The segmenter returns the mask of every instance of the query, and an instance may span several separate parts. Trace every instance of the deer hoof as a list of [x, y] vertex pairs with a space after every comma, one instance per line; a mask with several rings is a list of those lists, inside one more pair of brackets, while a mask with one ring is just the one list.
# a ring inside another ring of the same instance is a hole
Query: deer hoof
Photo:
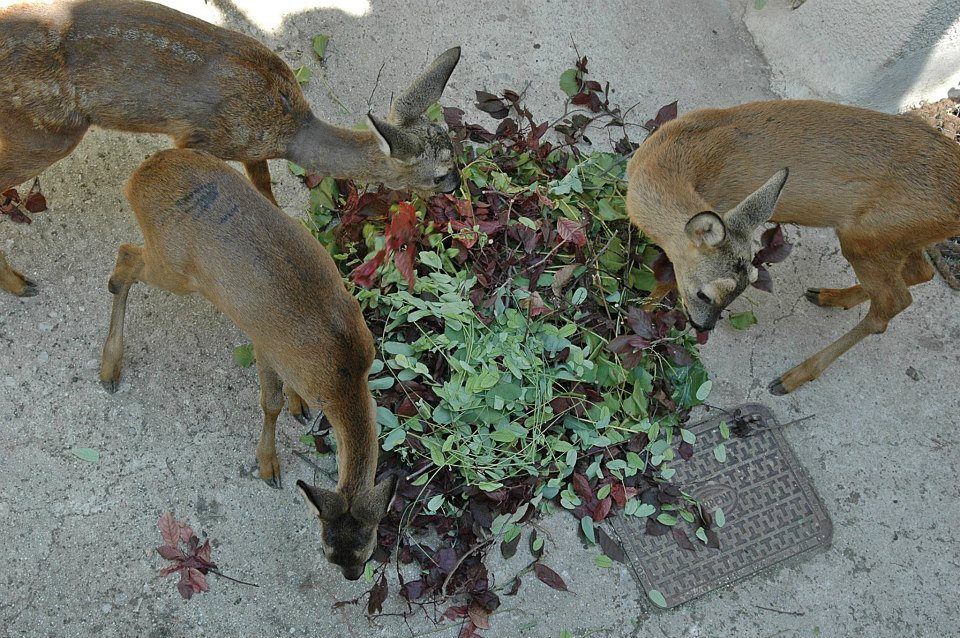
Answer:
[[38, 286], [33, 282], [24, 278], [24, 284], [23, 288], [21, 292], [18, 296], [23, 298], [36, 296], [39, 292]]
[[109, 378], [107, 379], [101, 379], [100, 383], [107, 393], [114, 394], [118, 391], [119, 387], [119, 379], [113, 378]]
[[302, 406], [300, 412], [291, 412], [292, 416], [301, 424], [308, 427], [311, 423], [312, 416], [310, 408], [306, 404], [301, 404]]
[[788, 394], [789, 392], [783, 384], [782, 376], [776, 379], [768, 385], [768, 391], [772, 394], [778, 396], [782, 396]]
[[263, 479], [266, 484], [270, 487], [277, 490], [282, 490], [282, 482], [280, 474], [268, 479]]
[[817, 288], [808, 288], [804, 295], [806, 299], [815, 305], [821, 306], [820, 297], [821, 289]]

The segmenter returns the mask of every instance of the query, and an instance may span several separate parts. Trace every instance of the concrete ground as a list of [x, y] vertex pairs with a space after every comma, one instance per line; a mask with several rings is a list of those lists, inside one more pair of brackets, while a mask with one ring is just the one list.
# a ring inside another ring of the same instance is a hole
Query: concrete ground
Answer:
[[[107, 325], [110, 297], [104, 288], [118, 245], [139, 239], [120, 191], [127, 174], [165, 139], [93, 131], [72, 156], [42, 174], [43, 188], [53, 207], [30, 227], [3, 223], [0, 245], [42, 287], [42, 295], [24, 300], [0, 296], [0, 634], [9, 636], [456, 636], [456, 627], [437, 626], [421, 616], [406, 623], [392, 616], [369, 621], [359, 607], [331, 610], [331, 603], [360, 594], [363, 584], [345, 582], [321, 557], [316, 527], [290, 486], [314, 473], [293, 455], [302, 428], [283, 416], [280, 453], [286, 488], [274, 492], [249, 474], [260, 419], [254, 371], [237, 368], [230, 349], [246, 339], [202, 299], [184, 299], [140, 287], [131, 295], [124, 386], [109, 397], [97, 383], [96, 366]], [[787, 431], [836, 525], [833, 547], [669, 611], [655, 611], [622, 566], [603, 571], [575, 537], [574, 521], [565, 515], [544, 522], [552, 534], [549, 561], [575, 593], [554, 592], [530, 578], [515, 598], [506, 598], [488, 636], [847, 637], [960, 636], [960, 299], [938, 280], [915, 289], [915, 304], [893, 322], [887, 334], [867, 340], [835, 364], [821, 380], [783, 398], [769, 397], [766, 382], [849, 328], [861, 314], [814, 308], [801, 297], [806, 286], [852, 282], [853, 275], [828, 232], [791, 228], [797, 249], [786, 263], [774, 267], [775, 295], [750, 291], [734, 309], [752, 308], [761, 322], [744, 333], [723, 324], [702, 351], [716, 384], [712, 401], [722, 406], [757, 400], [770, 404], [783, 421], [811, 413], [818, 416]], [[224, 0], [180, 0], [178, 4], [264, 38], [292, 65], [312, 64], [308, 40], [319, 32], [331, 35], [326, 86], [318, 74], [306, 89], [318, 114], [351, 126], [367, 109], [367, 98], [379, 65], [386, 62], [374, 108], [383, 109], [395, 91], [438, 51], [458, 42], [465, 47], [444, 102], [469, 107], [474, 89], [524, 88], [543, 114], [555, 113], [563, 101], [555, 80], [572, 59], [572, 41], [589, 57], [596, 77], [610, 78], [625, 106], [639, 101], [638, 114], [679, 98], [682, 110], [774, 97], [767, 64], [737, 13], [720, 0], [703, 0], [691, 12], [687, 3], [342, 0], [341, 7], [297, 11], [297, 0], [273, 1], [269, 13], [255, 0], [239, 3], [256, 25]], [[167, 508], [218, 540], [213, 557], [229, 575], [258, 582], [257, 590], [211, 576], [212, 592], [181, 601], [172, 579], [160, 579], [156, 517]], [[298, 214], [306, 194], [279, 162], [273, 165], [278, 197], [289, 214]], [[66, 451], [78, 445], [100, 450], [99, 463], [82, 462]], [[515, 564], [497, 566], [498, 581], [505, 582]], [[336, 7], [339, 3], [304, 0], [301, 5]]]

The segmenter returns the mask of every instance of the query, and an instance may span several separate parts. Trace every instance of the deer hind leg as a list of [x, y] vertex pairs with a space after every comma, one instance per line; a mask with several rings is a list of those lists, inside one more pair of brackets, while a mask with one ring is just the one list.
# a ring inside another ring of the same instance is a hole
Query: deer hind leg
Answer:
[[279, 206], [273, 193], [272, 188], [271, 177], [267, 160], [262, 160], [255, 162], [245, 162], [244, 165], [247, 175], [257, 190], [267, 198], [274, 206]]
[[783, 395], [793, 391], [805, 383], [815, 379], [839, 357], [868, 335], [884, 333], [890, 320], [909, 306], [913, 300], [903, 276], [903, 269], [909, 256], [902, 254], [897, 256], [885, 255], [885, 259], [848, 257], [861, 283], [862, 290], [870, 297], [870, 307], [865, 317], [851, 330], [827, 347], [773, 381], [768, 388], [772, 394]]
[[283, 409], [284, 401], [283, 384], [279, 376], [269, 365], [264, 362], [258, 352], [256, 357], [258, 374], [260, 382], [260, 397], [264, 420], [260, 438], [256, 450], [256, 454], [259, 467], [260, 477], [271, 487], [278, 489], [282, 488], [280, 465], [276, 450], [276, 424], [278, 416]]
[[100, 381], [104, 388], [111, 394], [117, 390], [121, 373], [124, 344], [123, 332], [127, 299], [130, 288], [141, 279], [144, 268], [143, 252], [140, 247], [129, 244], [124, 244], [119, 247], [116, 267], [109, 280], [108, 289], [114, 296], [109, 331], [103, 348], [100, 371]]
[[310, 421], [312, 417], [311, 411], [307, 403], [291, 388], [287, 387], [284, 391], [286, 396], [288, 411], [297, 421], [303, 425], [310, 425]]
[[[86, 127], [55, 133], [39, 129], [28, 121], [0, 110], [0, 193], [37, 176], [46, 168], [69, 154], [83, 137]], [[0, 249], [0, 289], [22, 297], [29, 297], [37, 294], [37, 286], [9, 264], [4, 253]]]
[[[827, 289], [809, 288], [805, 294], [806, 298], [816, 305], [824, 307], [841, 307], [845, 309], [849, 309], [867, 300], [869, 296], [860, 284], [844, 289]], [[921, 250], [910, 252], [905, 261], [901, 270], [903, 279], [907, 286], [912, 286], [927, 282], [932, 279], [935, 273], [933, 267], [927, 260]]]

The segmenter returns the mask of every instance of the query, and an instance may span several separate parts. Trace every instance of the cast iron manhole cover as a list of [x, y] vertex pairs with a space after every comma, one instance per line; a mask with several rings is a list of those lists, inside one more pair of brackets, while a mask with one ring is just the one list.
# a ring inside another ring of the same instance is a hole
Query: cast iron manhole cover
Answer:
[[676, 463], [675, 483], [700, 501], [709, 513], [721, 506], [725, 514], [725, 526], [718, 530], [720, 549], [712, 549], [695, 540], [695, 551], [681, 549], [671, 535], [651, 536], [645, 533], [645, 518], [615, 517], [613, 524], [628, 555], [634, 575], [645, 593], [655, 589], [663, 594], [667, 607], [673, 607], [713, 590], [754, 574], [777, 563], [831, 542], [832, 524], [823, 506], [768, 408], [757, 404], [747, 404], [736, 408], [744, 415], [756, 415], [759, 419], [753, 434], [745, 437], [731, 436], [725, 443], [727, 457], [724, 463], [717, 461], [713, 453], [714, 446], [722, 441], [718, 423], [731, 418], [719, 416], [691, 429], [697, 435], [696, 454], [690, 461]]

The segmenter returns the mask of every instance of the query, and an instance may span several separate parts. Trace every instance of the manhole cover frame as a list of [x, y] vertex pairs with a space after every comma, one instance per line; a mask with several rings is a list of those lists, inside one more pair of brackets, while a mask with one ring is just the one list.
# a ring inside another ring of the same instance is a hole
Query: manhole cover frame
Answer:
[[[680, 549], [670, 535], [652, 537], [645, 534], [642, 519], [614, 518], [611, 523], [628, 556], [630, 570], [646, 597], [651, 590], [659, 590], [664, 596], [667, 608], [672, 608], [712, 591], [757, 574], [792, 558], [799, 557], [817, 548], [829, 546], [832, 540], [833, 524], [810, 480], [783, 434], [783, 430], [770, 409], [763, 404], [747, 403], [732, 409], [729, 413], [739, 412], [744, 415], [759, 415], [762, 430], [742, 439], [733, 436], [725, 442], [729, 451], [727, 463], [736, 462], [738, 441], [743, 448], [747, 443], [767, 448], [782, 461], [782, 474], [792, 478], [795, 495], [799, 495], [810, 513], [792, 528], [802, 530], [797, 541], [751, 562], [738, 561], [732, 569], [709, 571], [693, 586], [678, 590], [662, 585], [672, 574], [665, 571], [665, 556], [649, 560], [655, 552], [683, 561], [688, 558], [689, 550]], [[718, 429], [719, 421], [730, 420], [729, 414], [722, 414], [689, 428], [698, 437], [697, 454], [712, 454], [713, 445], [707, 443], [712, 437], [720, 440]], [[733, 471], [742, 464], [729, 467], [714, 460], [717, 472], [707, 474], [704, 478], [691, 477], [687, 479], [691, 484], [730, 485]], [[711, 562], [726, 552], [728, 556], [751, 543], [730, 548], [724, 545], [724, 529], [719, 529], [721, 550], [709, 549], [697, 540], [693, 540], [704, 563]], [[676, 463], [678, 478], [683, 477], [685, 463]], [[791, 532], [791, 528], [776, 528], [784, 537]], [[644, 545], [653, 548], [652, 552], [645, 551]], [[696, 487], [690, 490], [696, 496]]]

